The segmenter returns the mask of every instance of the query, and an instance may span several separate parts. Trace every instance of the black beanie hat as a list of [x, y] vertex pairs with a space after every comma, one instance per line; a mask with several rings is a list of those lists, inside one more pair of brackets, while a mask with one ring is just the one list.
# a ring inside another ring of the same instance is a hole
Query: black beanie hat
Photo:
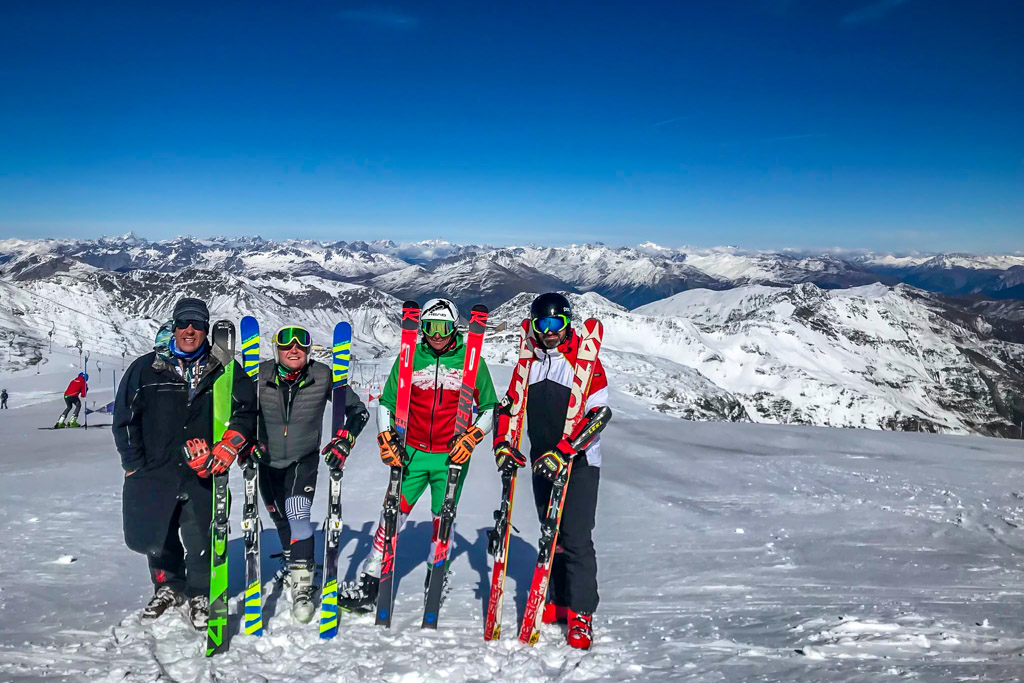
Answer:
[[186, 298], [179, 299], [174, 308], [173, 317], [174, 321], [194, 321], [209, 322], [210, 316], [206, 303], [199, 298]]

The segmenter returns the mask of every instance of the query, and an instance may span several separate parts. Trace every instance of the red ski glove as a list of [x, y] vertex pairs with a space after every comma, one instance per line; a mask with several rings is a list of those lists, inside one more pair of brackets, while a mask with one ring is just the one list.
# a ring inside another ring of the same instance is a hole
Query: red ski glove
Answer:
[[200, 477], [205, 478], [209, 476], [209, 462], [211, 455], [209, 446], [205, 439], [199, 438], [195, 438], [186, 441], [183, 450], [187, 463]]
[[224, 474], [236, 460], [246, 444], [246, 439], [241, 433], [230, 429], [225, 431], [222, 439], [213, 447], [209, 464], [209, 469], [215, 475]]
[[348, 456], [350, 455], [356, 439], [346, 430], [340, 430], [335, 438], [328, 442], [321, 452], [325, 457], [325, 463], [332, 469], [339, 469], [343, 468]]

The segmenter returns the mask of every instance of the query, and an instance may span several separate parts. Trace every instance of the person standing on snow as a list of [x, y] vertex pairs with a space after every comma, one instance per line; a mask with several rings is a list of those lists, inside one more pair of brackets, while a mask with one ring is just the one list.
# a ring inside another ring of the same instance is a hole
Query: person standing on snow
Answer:
[[0, 393], [0, 409], [9, 409], [7, 404], [9, 396], [7, 390], [3, 389]]
[[[445, 299], [432, 299], [425, 304], [421, 313], [422, 342], [417, 345], [413, 360], [412, 393], [405, 450], [401, 453], [399, 436], [393, 425], [398, 385], [398, 359], [394, 364], [379, 402], [378, 415], [378, 442], [382, 460], [388, 467], [405, 467], [401, 493], [399, 530], [426, 487], [430, 487], [435, 543], [437, 535], [450, 458], [453, 463], [463, 464], [456, 495], [457, 502], [468, 470], [468, 462], [473, 449], [492, 428], [494, 411], [497, 401], [487, 364], [480, 359], [474, 396], [479, 413], [473, 425], [463, 434], [453, 434], [462, 381], [465, 347], [463, 336], [455, 329], [460, 315], [454, 303]], [[375, 531], [371, 553], [363, 564], [361, 576], [357, 582], [344, 584], [339, 594], [338, 607], [354, 611], [371, 611], [377, 600], [384, 537], [382, 518]], [[447, 586], [449, 573], [444, 577]]]
[[[54, 427], [56, 429], [67, 427], [78, 427], [77, 418], [81, 408], [81, 401], [79, 397], [85, 398], [88, 390], [88, 375], [82, 372], [70, 382], [64, 393], [65, 408]], [[70, 421], [65, 424], [65, 420], [73, 408], [74, 411]]]
[[[312, 342], [308, 330], [296, 325], [282, 327], [275, 335], [275, 359], [260, 363], [257, 388], [260, 408], [259, 440], [250, 453], [259, 465], [259, 479], [261, 495], [277, 529], [284, 555], [292, 591], [292, 615], [300, 623], [309, 623], [315, 611], [313, 582], [314, 548], [313, 525], [310, 518], [316, 484], [324, 411], [328, 401], [332, 399], [332, 373], [328, 366], [309, 357]], [[370, 419], [366, 408], [351, 387], [346, 386], [346, 428], [334, 435], [322, 452], [329, 467], [343, 467], [358, 435]]]
[[[531, 366], [526, 406], [527, 432], [530, 440], [534, 498], [540, 521], [545, 519], [554, 477], [573, 459], [573, 465], [566, 492], [550, 579], [550, 594], [542, 618], [544, 623], [568, 623], [568, 644], [574, 648], [589, 649], [592, 639], [592, 616], [598, 605], [597, 566], [592, 534], [595, 524], [601, 457], [600, 436], [577, 453], [563, 435], [581, 336], [571, 327], [572, 313], [570, 301], [558, 293], [547, 293], [535, 298], [530, 309], [531, 328], [536, 343], [534, 360]], [[527, 459], [508, 442], [509, 416], [500, 410], [494, 441], [495, 456], [499, 470], [525, 466]], [[589, 415], [608, 404], [607, 382], [601, 362], [597, 359], [584, 407]]]
[[210, 475], [225, 473], [255, 435], [256, 399], [252, 381], [240, 367], [233, 369], [232, 416], [221, 441], [213, 443], [213, 385], [226, 369], [210, 351], [208, 306], [201, 299], [181, 298], [174, 307], [172, 336], [165, 346], [138, 358], [131, 364], [119, 386], [114, 405], [113, 435], [125, 475], [123, 486], [123, 531], [127, 548], [146, 555], [155, 593], [140, 615], [145, 623], [161, 616], [168, 608], [188, 603], [188, 616], [197, 631], [206, 631], [209, 611], [212, 486]]

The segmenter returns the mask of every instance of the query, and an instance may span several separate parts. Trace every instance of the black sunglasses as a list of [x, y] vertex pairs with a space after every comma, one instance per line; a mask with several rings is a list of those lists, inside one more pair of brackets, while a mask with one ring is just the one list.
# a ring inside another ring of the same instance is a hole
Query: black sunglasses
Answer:
[[209, 324], [207, 321], [187, 320], [174, 320], [174, 329], [178, 330], [178, 329], [182, 330], [186, 329], [190, 326], [197, 331], [207, 332], [209, 328]]

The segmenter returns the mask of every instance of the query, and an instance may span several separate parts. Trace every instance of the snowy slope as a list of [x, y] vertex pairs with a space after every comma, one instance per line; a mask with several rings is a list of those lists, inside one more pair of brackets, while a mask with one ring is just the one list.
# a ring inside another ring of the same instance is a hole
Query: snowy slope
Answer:
[[406, 266], [405, 262], [389, 254], [360, 248], [352, 249], [344, 242], [326, 243], [304, 240], [273, 242], [258, 238], [217, 238], [202, 240], [191, 237], [180, 237], [166, 242], [150, 242], [130, 234], [93, 241], [69, 241], [47, 240], [31, 243], [15, 240], [0, 242], [0, 252], [12, 255], [5, 267], [6, 272], [25, 279], [47, 263], [79, 262], [110, 271], [147, 270], [162, 272], [176, 272], [186, 268], [219, 269], [238, 274], [266, 273], [309, 274], [330, 278], [351, 280], [368, 277]]
[[[627, 393], [644, 400], [654, 410], [687, 419], [745, 421], [749, 418], [741, 402], [728, 391], [716, 385], [692, 366], [679, 363], [659, 348], [652, 327], [640, 328], [635, 314], [593, 292], [581, 295], [570, 295], [577, 321], [592, 317], [602, 320], [605, 332], [601, 354], [602, 362], [612, 381]], [[507, 330], [501, 342], [489, 345], [485, 352], [488, 361], [509, 364], [514, 363], [520, 322], [528, 313], [530, 303], [536, 294], [518, 295], [491, 313], [492, 320], [505, 323]], [[666, 323], [671, 329], [668, 333], [675, 342], [676, 337], [671, 335], [688, 324], [673, 320]]]
[[627, 247], [612, 249], [599, 243], [564, 247], [526, 247], [517, 250], [522, 261], [536, 269], [563, 280], [582, 292], [592, 291], [626, 306], [637, 306], [694, 287], [725, 288], [729, 283], [685, 263], [679, 254], [653, 252], [648, 248], [637, 250]]
[[416, 299], [422, 302], [431, 297], [444, 296], [451, 299], [464, 310], [468, 310], [473, 304], [480, 303], [490, 306], [497, 306], [523, 291], [564, 289], [567, 285], [560, 280], [510, 258], [506, 250], [498, 250], [487, 255], [473, 254], [442, 259], [423, 266], [416, 265], [381, 275], [367, 281], [368, 285], [390, 293], [401, 299]]
[[962, 268], [980, 270], [1005, 270], [1017, 266], [1024, 266], [1024, 255], [977, 255], [961, 253], [939, 254], [920, 264], [922, 267], [942, 269]]
[[[44, 359], [51, 342], [73, 354], [83, 350], [117, 357], [143, 351], [179, 296], [190, 292], [208, 299], [217, 317], [259, 311], [268, 335], [285, 321], [305, 324], [319, 341], [327, 338], [336, 319], [352, 320], [358, 347], [370, 358], [392, 351], [397, 334], [395, 316], [401, 299], [448, 295], [465, 308], [480, 301], [493, 307], [514, 328], [528, 303], [526, 292], [553, 290], [574, 292], [582, 314], [601, 316], [608, 326], [606, 364], [627, 391], [667, 414], [696, 419], [754, 420], [878, 428], [951, 430], [1006, 434], [1024, 417], [1024, 395], [1019, 345], [1024, 339], [1017, 302], [957, 301], [906, 288], [867, 286], [831, 294], [809, 283], [838, 286], [862, 281], [868, 257], [743, 251], [735, 248], [669, 248], [650, 243], [615, 249], [600, 244], [495, 248], [433, 240], [418, 243], [269, 241], [258, 238], [184, 238], [154, 243], [130, 235], [91, 241], [0, 241], [0, 369], [32, 367]], [[1024, 266], [993, 270], [1018, 258], [953, 255], [902, 269], [906, 278], [921, 277], [940, 289], [972, 290], [980, 283], [1007, 298], [1024, 289]], [[769, 289], [755, 282], [802, 282], [806, 287]], [[621, 304], [649, 303], [632, 313]]]
[[757, 420], [856, 427], [1012, 433], [1022, 392], [1021, 372], [1024, 367], [1024, 346], [989, 338], [957, 320], [944, 317], [938, 305], [903, 284], [894, 288], [877, 285], [828, 292], [806, 283], [790, 288], [749, 287], [720, 292], [693, 290], [637, 309], [634, 313], [651, 316], [649, 322], [637, 321], [638, 327], [661, 329], [671, 320], [686, 320], [690, 325], [670, 349], [662, 345], [651, 351], [698, 369], [719, 386], [741, 397], [750, 415]]
[[[343, 681], [798, 681], [1016, 681], [1024, 645], [1019, 595], [1023, 592], [1020, 444], [998, 439], [745, 424], [697, 423], [666, 418], [613, 388], [614, 421], [603, 437], [605, 457], [595, 537], [602, 599], [595, 621], [597, 644], [586, 655], [566, 648], [560, 628], [548, 627], [533, 649], [514, 642], [515, 616], [522, 608], [539, 532], [526, 480], [518, 492], [503, 640], [489, 645], [482, 641], [483, 599], [489, 571], [485, 536], [499, 491], [490, 456], [482, 449], [475, 455], [459, 511], [454, 584], [437, 632], [420, 631], [422, 574], [430, 527], [426, 506], [419, 504], [399, 544], [397, 608], [393, 630], [376, 629], [370, 617], [342, 616], [339, 639], [321, 643], [315, 625], [300, 626], [288, 617], [288, 600], [277, 592], [270, 598], [263, 639], [234, 634], [228, 654], [208, 660], [201, 656], [203, 641], [174, 613], [147, 627], [136, 616], [150, 592], [144, 558], [125, 549], [121, 536], [120, 468], [108, 429], [41, 433], [34, 425], [52, 422], [67, 372], [0, 378], [12, 393], [12, 410], [0, 412], [0, 512], [5, 528], [0, 547], [0, 681], [274, 681], [312, 683]], [[386, 477], [371, 437], [362, 437], [346, 470], [342, 572], [351, 576], [367, 550]], [[242, 581], [236, 508], [231, 543], [232, 629], [236, 631]], [[264, 567], [275, 567], [276, 533], [264, 530]], [[49, 394], [54, 398], [27, 406], [21, 398]], [[314, 503], [315, 516], [324, 511], [323, 486]], [[498, 368], [496, 382], [508, 382], [508, 368]]]
[[314, 276], [280, 277], [265, 273], [253, 277], [196, 269], [172, 273], [137, 270], [126, 273], [113, 273], [78, 263], [65, 272], [34, 281], [0, 281], [0, 350], [10, 346], [11, 359], [0, 353], [0, 371], [47, 361], [40, 349], [49, 346], [51, 330], [53, 346], [75, 350], [81, 344], [85, 350], [117, 357], [136, 355], [150, 349], [157, 328], [169, 318], [177, 299], [188, 294], [206, 299], [213, 318], [238, 318], [238, 311], [260, 314], [268, 341], [275, 330], [286, 322], [306, 325], [318, 345], [329, 341], [334, 324], [341, 319], [352, 321], [354, 337], [370, 359], [391, 349], [397, 342], [400, 301], [375, 289]]
[[[746, 420], [878, 429], [921, 430], [1017, 435], [1017, 425], [1024, 414], [1024, 346], [1002, 337], [981, 318], [946, 308], [929, 294], [901, 286], [894, 288], [876, 285], [846, 290], [823, 290], [808, 283], [787, 289], [755, 285], [723, 291], [693, 290], [629, 311], [595, 294], [570, 295], [578, 319], [595, 316], [605, 322], [604, 366], [628, 393], [647, 400], [653, 409], [692, 419]], [[532, 295], [521, 295], [494, 311], [493, 317], [513, 329], [528, 309]]]

